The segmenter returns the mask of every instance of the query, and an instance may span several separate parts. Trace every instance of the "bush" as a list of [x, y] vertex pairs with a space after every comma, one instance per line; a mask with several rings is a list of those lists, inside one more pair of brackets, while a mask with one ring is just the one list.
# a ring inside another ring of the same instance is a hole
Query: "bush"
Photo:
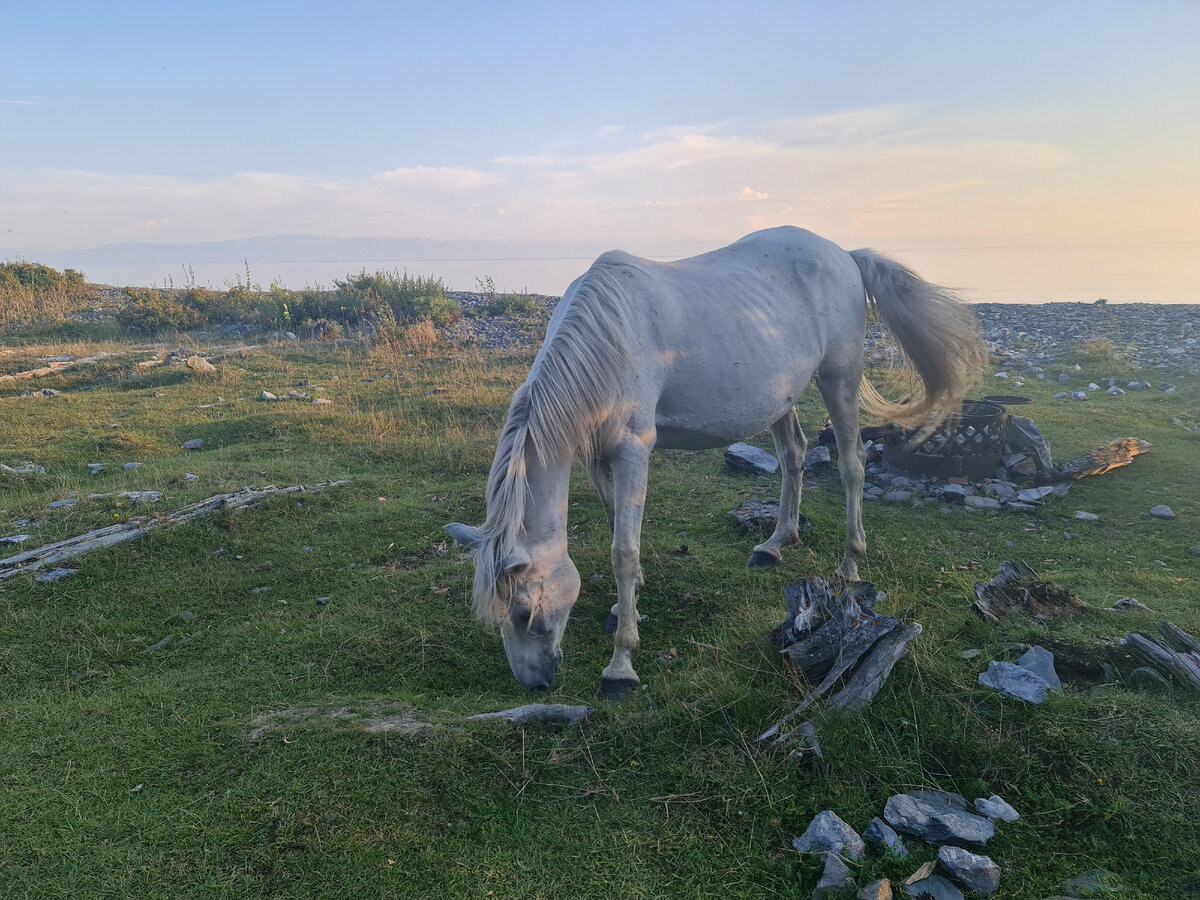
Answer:
[[398, 322], [409, 323], [426, 318], [438, 325], [445, 325], [461, 317], [461, 306], [446, 296], [445, 284], [439, 278], [414, 276], [405, 273], [380, 271], [369, 275], [364, 269], [358, 276], [350, 276], [344, 281], [335, 281], [339, 310], [347, 322], [353, 324], [383, 304], [389, 306]]
[[488, 315], [495, 316], [528, 314], [534, 312], [539, 307], [538, 300], [526, 293], [513, 293], [502, 295], [483, 309]]
[[122, 328], [136, 328], [145, 332], [172, 330], [181, 331], [208, 325], [207, 317], [198, 309], [184, 301], [180, 294], [191, 295], [195, 290], [180, 291], [125, 287], [126, 301], [114, 316]]

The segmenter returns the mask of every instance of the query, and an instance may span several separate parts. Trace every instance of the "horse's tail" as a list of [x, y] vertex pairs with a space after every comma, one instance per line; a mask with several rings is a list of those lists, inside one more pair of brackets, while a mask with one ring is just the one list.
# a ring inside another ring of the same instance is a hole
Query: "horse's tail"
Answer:
[[978, 322], [973, 312], [959, 301], [948, 289], [926, 282], [905, 266], [871, 250], [863, 249], [849, 253], [860, 270], [868, 301], [877, 311], [882, 321], [899, 342], [903, 356], [918, 372], [924, 387], [922, 395], [898, 402], [887, 401], [864, 377], [860, 391], [864, 409], [871, 415], [908, 425], [922, 425], [941, 421], [954, 415], [958, 404], [976, 379], [986, 359]]

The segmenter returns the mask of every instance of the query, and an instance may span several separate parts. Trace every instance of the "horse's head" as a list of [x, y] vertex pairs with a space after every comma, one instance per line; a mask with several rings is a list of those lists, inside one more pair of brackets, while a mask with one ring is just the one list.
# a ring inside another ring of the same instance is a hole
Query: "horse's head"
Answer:
[[453, 523], [444, 527], [456, 543], [475, 552], [474, 605], [478, 617], [499, 627], [511, 670], [520, 684], [529, 689], [545, 689], [553, 683], [562, 656], [561, 643], [569, 616], [580, 590], [580, 575], [568, 555], [565, 540], [508, 547], [500, 551], [495, 540], [474, 527]]

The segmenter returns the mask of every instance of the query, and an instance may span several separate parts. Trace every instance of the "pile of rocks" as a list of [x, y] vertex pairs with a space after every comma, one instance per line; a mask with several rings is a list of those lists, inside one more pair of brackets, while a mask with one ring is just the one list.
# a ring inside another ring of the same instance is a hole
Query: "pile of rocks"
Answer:
[[889, 879], [880, 879], [859, 890], [848, 864], [867, 860], [868, 847], [878, 856], [906, 859], [910, 853], [899, 833], [918, 839], [936, 849], [936, 860], [925, 863], [904, 881], [907, 896], [937, 900], [963, 900], [963, 889], [982, 895], [994, 894], [1000, 887], [1001, 867], [980, 852], [995, 833], [995, 822], [1011, 823], [1021, 818], [1015, 809], [997, 795], [976, 799], [971, 812], [963, 795], [938, 791], [918, 790], [892, 796], [885, 805], [882, 818], [875, 817], [862, 836], [832, 811], [822, 811], [812, 821], [805, 833], [792, 842], [796, 851], [823, 855], [824, 870], [813, 894], [814, 900], [852, 896], [862, 900], [887, 900], [894, 895]]

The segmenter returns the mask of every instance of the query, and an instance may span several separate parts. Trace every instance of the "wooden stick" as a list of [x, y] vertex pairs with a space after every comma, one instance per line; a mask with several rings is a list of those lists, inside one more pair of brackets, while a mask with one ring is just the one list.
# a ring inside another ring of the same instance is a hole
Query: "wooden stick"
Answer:
[[219, 494], [159, 516], [135, 516], [126, 521], [11, 556], [0, 560], [0, 581], [18, 574], [32, 572], [67, 559], [136, 539], [153, 530], [174, 527], [225, 509], [234, 510], [256, 504], [269, 497], [301, 492], [308, 493], [348, 484], [345, 480], [305, 485], [298, 485], [280, 488], [270, 485], [259, 489], [243, 488], [238, 491]]

